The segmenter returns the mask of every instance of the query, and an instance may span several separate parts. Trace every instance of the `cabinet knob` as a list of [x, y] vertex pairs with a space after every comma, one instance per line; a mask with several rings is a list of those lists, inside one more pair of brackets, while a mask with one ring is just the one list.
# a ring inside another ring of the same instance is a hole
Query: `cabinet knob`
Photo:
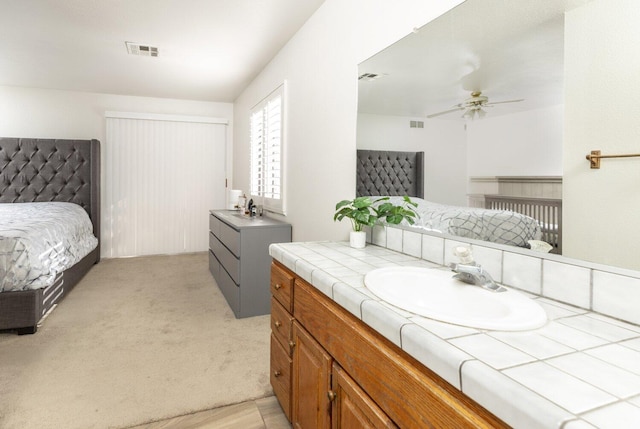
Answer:
[[282, 285], [278, 283], [276, 283], [274, 287], [275, 287], [276, 290], [278, 290], [282, 288]]
[[281, 376], [281, 372], [279, 370], [275, 370], [274, 372], [274, 376], [276, 377], [280, 377]]
[[283, 324], [279, 321], [275, 321], [274, 325], [278, 328], [280, 328], [282, 325]]
[[289, 344], [290, 348], [294, 348], [296, 344], [295, 343], [293, 340], [291, 340], [287, 343]]
[[334, 401], [336, 399], [337, 395], [335, 392], [330, 390], [327, 394], [330, 401]]

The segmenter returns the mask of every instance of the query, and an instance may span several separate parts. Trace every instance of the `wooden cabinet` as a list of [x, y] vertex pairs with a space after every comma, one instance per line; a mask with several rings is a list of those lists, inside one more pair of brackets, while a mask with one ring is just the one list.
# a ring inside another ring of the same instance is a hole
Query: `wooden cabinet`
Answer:
[[293, 343], [294, 341], [292, 379], [292, 424], [295, 429], [316, 428], [330, 428], [330, 419], [331, 413], [329, 392], [331, 391], [331, 367], [332, 361], [331, 356], [295, 321], [293, 327]]
[[331, 397], [333, 397], [332, 412], [332, 428], [358, 428], [369, 429], [398, 428], [393, 422], [338, 364], [334, 362], [332, 370], [332, 388]]
[[[280, 393], [282, 382], [273, 389], [295, 428], [430, 428], [508, 428], [505, 424], [426, 367], [345, 310], [308, 283], [274, 260], [272, 267], [271, 289], [274, 294], [274, 300], [282, 305], [271, 316], [282, 319], [278, 312], [286, 311], [288, 304], [293, 310], [288, 316], [292, 324], [289, 354], [292, 366], [288, 393]], [[275, 358], [272, 341], [272, 373], [280, 364]], [[285, 293], [286, 285], [293, 287]]]
[[270, 290], [272, 294], [271, 303], [271, 327], [270, 380], [275, 394], [287, 418], [291, 421], [291, 378], [293, 362], [292, 358], [293, 344], [293, 335], [292, 296], [294, 277], [285, 269], [276, 264], [271, 264]]
[[209, 221], [209, 268], [225, 298], [237, 318], [268, 314], [270, 310], [270, 297], [269, 280], [271, 259], [268, 252], [269, 245], [273, 243], [291, 241], [291, 225], [264, 217], [250, 217], [240, 216], [238, 212], [230, 210], [211, 210]]

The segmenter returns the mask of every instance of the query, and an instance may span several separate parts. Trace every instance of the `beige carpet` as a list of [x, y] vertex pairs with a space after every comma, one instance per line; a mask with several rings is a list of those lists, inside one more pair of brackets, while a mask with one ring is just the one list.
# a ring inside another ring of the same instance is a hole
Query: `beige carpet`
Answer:
[[269, 382], [269, 315], [236, 320], [208, 270], [207, 253], [104, 260], [95, 266], [45, 321], [35, 335], [0, 334], [0, 427], [5, 429], [56, 428], [121, 428], [273, 394]]

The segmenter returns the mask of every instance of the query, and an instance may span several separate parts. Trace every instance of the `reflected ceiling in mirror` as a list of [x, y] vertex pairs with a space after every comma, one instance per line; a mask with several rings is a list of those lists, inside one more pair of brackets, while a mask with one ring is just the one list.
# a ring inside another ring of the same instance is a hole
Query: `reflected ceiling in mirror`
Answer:
[[[359, 89], [358, 112], [385, 115], [425, 117], [449, 110], [454, 110], [438, 116], [439, 119], [464, 120], [465, 109], [456, 109], [470, 98], [473, 91], [481, 91], [493, 106], [484, 108], [488, 115], [495, 116], [562, 104], [563, 100], [563, 32], [564, 12], [590, 0], [468, 0], [457, 7], [359, 65]], [[501, 102], [521, 99], [521, 102], [505, 103]]]

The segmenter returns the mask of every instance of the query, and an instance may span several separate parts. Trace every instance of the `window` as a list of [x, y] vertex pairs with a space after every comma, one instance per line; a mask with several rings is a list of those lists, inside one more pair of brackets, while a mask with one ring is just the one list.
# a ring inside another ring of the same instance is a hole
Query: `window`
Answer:
[[250, 194], [255, 204], [262, 204], [265, 210], [284, 214], [283, 181], [283, 158], [284, 84], [251, 109], [250, 120], [251, 168], [251, 187]]

